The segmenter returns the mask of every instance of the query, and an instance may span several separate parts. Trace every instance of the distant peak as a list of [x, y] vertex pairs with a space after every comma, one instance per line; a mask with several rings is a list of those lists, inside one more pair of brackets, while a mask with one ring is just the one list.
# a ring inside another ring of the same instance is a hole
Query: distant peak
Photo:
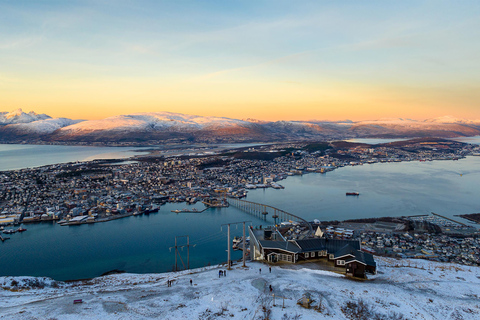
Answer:
[[426, 122], [430, 122], [445, 123], [461, 123], [468, 122], [467, 120], [458, 118], [455, 117], [450, 115], [446, 115], [446, 116], [439, 117], [431, 119], [426, 120]]
[[260, 120], [252, 118], [248, 118], [246, 119], [242, 119], [242, 121], [253, 123], [265, 123], [269, 121]]
[[23, 114], [23, 110], [20, 108], [19, 108], [11, 112], [9, 112], [6, 116], [6, 118], [10, 118], [18, 116], [21, 116]]

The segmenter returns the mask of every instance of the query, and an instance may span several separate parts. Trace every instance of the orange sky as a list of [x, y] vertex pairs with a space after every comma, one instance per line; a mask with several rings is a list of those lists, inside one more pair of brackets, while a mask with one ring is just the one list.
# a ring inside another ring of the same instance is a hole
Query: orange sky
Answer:
[[426, 2], [378, 3], [361, 5], [354, 1], [347, 1], [342, 4], [315, 1], [299, 4], [280, 2], [273, 7], [269, 2], [239, 3], [206, 2], [200, 7], [197, 2], [165, 3], [145, 0], [134, 5], [127, 1], [95, 3], [88, 2], [39, 4], [33, 1], [21, 6], [17, 2], [1, 3], [0, 10], [4, 15], [0, 32], [0, 111], [9, 111], [19, 108], [56, 117], [83, 119], [98, 119], [121, 114], [144, 112], [167, 111], [201, 115], [270, 120], [340, 120], [345, 119], [360, 120], [393, 117], [423, 119], [449, 115], [461, 118], [480, 119], [480, 41], [471, 41], [480, 37], [480, 5], [475, 3]]

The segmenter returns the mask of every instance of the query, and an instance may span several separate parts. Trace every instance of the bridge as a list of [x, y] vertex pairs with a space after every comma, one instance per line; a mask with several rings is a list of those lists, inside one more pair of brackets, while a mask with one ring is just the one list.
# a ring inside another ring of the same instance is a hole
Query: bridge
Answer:
[[310, 223], [302, 218], [275, 207], [263, 204], [239, 199], [235, 198], [228, 198], [227, 200], [229, 204], [256, 217], [265, 221], [268, 219], [273, 219], [274, 224], [277, 225], [277, 222], [284, 221], [296, 221], [307, 226], [310, 231], [309, 235], [313, 234], [313, 229]]

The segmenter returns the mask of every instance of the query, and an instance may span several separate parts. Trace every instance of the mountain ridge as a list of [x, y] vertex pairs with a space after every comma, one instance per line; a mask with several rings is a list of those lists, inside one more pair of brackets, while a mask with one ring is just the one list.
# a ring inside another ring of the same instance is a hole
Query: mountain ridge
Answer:
[[401, 118], [389, 118], [357, 121], [347, 120], [335, 121], [319, 120], [297, 121], [267, 121], [248, 118], [243, 120], [223, 117], [201, 116], [170, 112], [150, 112], [119, 115], [98, 120], [76, 120], [65, 118], [53, 118], [45, 114], [38, 114], [34, 112], [24, 113], [21, 108], [11, 112], [0, 112], [0, 143], [17, 143], [21, 141], [31, 143], [45, 143], [82, 144], [97, 143], [108, 144], [112, 143], [153, 144], [161, 142], [171, 143], [194, 142], [210, 143], [229, 142], [255, 142], [292, 140], [324, 140], [358, 138], [407, 138], [431, 136], [445, 138], [480, 135], [480, 120], [468, 120], [447, 116], [423, 120], [417, 120]]

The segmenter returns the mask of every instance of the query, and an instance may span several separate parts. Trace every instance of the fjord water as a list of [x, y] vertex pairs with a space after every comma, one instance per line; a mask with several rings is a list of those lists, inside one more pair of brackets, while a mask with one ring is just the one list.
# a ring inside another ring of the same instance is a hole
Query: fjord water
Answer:
[[140, 152], [148, 148], [130, 147], [99, 147], [77, 146], [49, 145], [6, 144], [0, 144], [0, 171], [13, 170], [25, 168], [29, 168], [46, 165], [79, 161], [84, 161], [98, 159], [119, 159], [128, 158], [137, 155], [146, 154], [146, 152]]
[[[212, 208], [200, 213], [172, 213], [171, 210], [184, 208], [186, 204], [165, 204], [158, 213], [140, 216], [134, 216], [104, 223], [98, 223], [90, 225], [61, 226], [54, 223], [26, 224], [27, 232], [10, 235], [11, 239], [0, 244], [0, 276], [10, 275], [23, 276], [47, 276], [59, 280], [83, 279], [94, 277], [115, 269], [135, 273], [171, 272], [175, 262], [175, 249], [169, 249], [175, 245], [175, 236], [190, 235], [190, 267], [194, 268], [217, 264], [227, 261], [227, 227], [221, 224], [249, 220], [255, 225], [261, 225], [261, 221], [234, 208]], [[231, 236], [242, 236], [242, 229], [241, 225], [231, 227]], [[186, 266], [187, 264], [187, 247], [178, 249]], [[178, 246], [187, 245], [187, 238], [178, 238]], [[241, 258], [241, 251], [233, 251], [232, 258], [237, 259]], [[187, 208], [204, 209], [203, 204], [198, 203]], [[179, 258], [178, 263], [179, 268], [184, 268]]]
[[[0, 275], [23, 275], [46, 276], [61, 280], [93, 277], [114, 269], [137, 273], [162, 272], [171, 271], [174, 264], [173, 246], [176, 236], [189, 235], [191, 243], [197, 245], [190, 249], [190, 267], [197, 267], [226, 261], [226, 228], [221, 224], [247, 220], [251, 220], [254, 226], [263, 222], [235, 208], [209, 209], [202, 213], [172, 213], [171, 210], [185, 208], [185, 204], [166, 204], [158, 213], [147, 216], [131, 217], [104, 223], [75, 226], [60, 226], [48, 223], [26, 225], [27, 232], [11, 235], [11, 239], [0, 244]], [[480, 212], [480, 157], [468, 157], [457, 161], [448, 161], [385, 163], [340, 168], [325, 174], [315, 173], [290, 177], [280, 182], [286, 188], [282, 190], [269, 189], [250, 190], [247, 200], [269, 204], [307, 219], [338, 220], [369, 217], [415, 215], [433, 212], [460, 220], [454, 214]], [[232, 228], [232, 236], [241, 236], [241, 226]], [[358, 191], [361, 196], [355, 197], [344, 196], [347, 191]], [[182, 256], [186, 260], [187, 249], [183, 247]], [[204, 205], [197, 203], [194, 207], [202, 209]], [[241, 254], [235, 251], [234, 258], [240, 258]], [[183, 238], [179, 244], [186, 244]]]
[[236, 143], [232, 144], [225, 144], [207, 145], [203, 144], [181, 145], [162, 145], [146, 147], [103, 147], [81, 146], [55, 145], [40, 145], [18, 144], [0, 144], [0, 171], [15, 170], [62, 163], [100, 159], [125, 159], [135, 156], [148, 154], [151, 149], [164, 150], [169, 150], [175, 154], [179, 150], [190, 148], [204, 148], [221, 150], [224, 149], [248, 147], [262, 145], [266, 143]]
[[[65, 226], [50, 223], [26, 224], [27, 232], [10, 235], [11, 239], [0, 244], [0, 276], [15, 275], [47, 276], [59, 280], [90, 278], [114, 269], [137, 273], [162, 272], [171, 271], [175, 261], [174, 250], [175, 236], [190, 235], [190, 244], [196, 244], [190, 250], [190, 267], [197, 267], [226, 261], [227, 237], [225, 223], [250, 220], [254, 226], [264, 222], [235, 208], [209, 209], [202, 213], [172, 213], [171, 210], [185, 208], [186, 204], [166, 204], [158, 213], [147, 216], [131, 217], [93, 225]], [[279, 183], [285, 186], [284, 190], [266, 189], [250, 190], [247, 200], [268, 204], [308, 219], [339, 220], [368, 217], [415, 215], [433, 212], [460, 220], [455, 214], [480, 212], [480, 157], [468, 157], [457, 161], [448, 161], [385, 163], [340, 168], [325, 174], [309, 174], [289, 177]], [[57, 163], [80, 160], [114, 152], [129, 154], [135, 148], [112, 148], [53, 146], [36, 146], [32, 149], [22, 145], [0, 145], [0, 170], [7, 170], [6, 165], [17, 165], [10, 169]], [[232, 236], [241, 236], [242, 229], [232, 226]], [[347, 197], [344, 192], [356, 191], [361, 194], [357, 197]], [[474, 137], [465, 142], [480, 144], [480, 138]], [[187, 248], [179, 249], [185, 263]], [[12, 150], [14, 155], [7, 162], [4, 157]], [[27, 162], [39, 157], [42, 153], [41, 163]], [[234, 252], [233, 259], [241, 258], [241, 252]], [[186, 245], [186, 238], [179, 239], [179, 245]], [[203, 210], [203, 205], [198, 203], [194, 207]], [[65, 150], [55, 154], [55, 150]], [[71, 151], [74, 155], [65, 155]]]
[[[248, 200], [272, 205], [307, 219], [336, 220], [389, 216], [403, 216], [436, 213], [460, 220], [453, 215], [480, 212], [480, 157], [471, 156], [457, 161], [447, 161], [382, 163], [343, 167], [324, 174], [309, 174], [301, 176], [293, 176], [280, 182], [285, 188], [281, 190], [267, 189], [248, 193]], [[360, 192], [359, 196], [350, 197], [345, 195], [346, 192]]]

